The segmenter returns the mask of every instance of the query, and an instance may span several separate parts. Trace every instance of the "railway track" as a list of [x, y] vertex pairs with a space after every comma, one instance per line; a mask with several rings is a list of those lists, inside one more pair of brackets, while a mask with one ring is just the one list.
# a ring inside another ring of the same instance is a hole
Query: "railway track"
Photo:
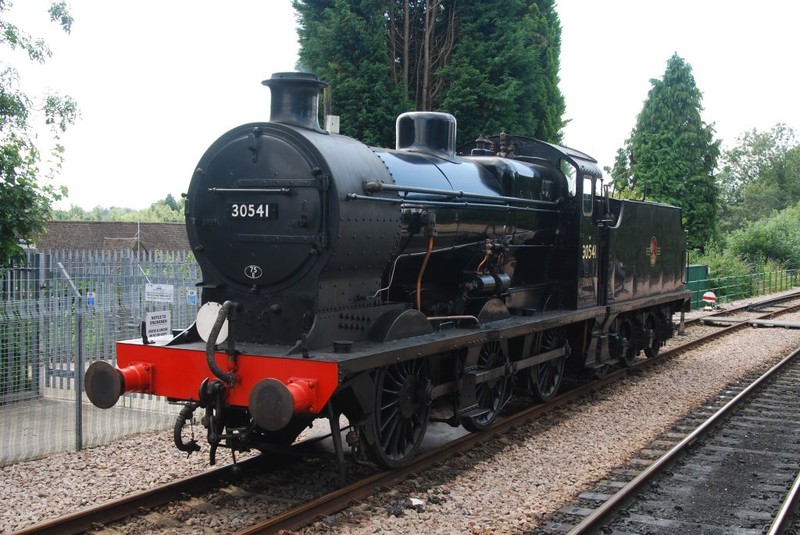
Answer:
[[[740, 328], [751, 325], [749, 321], [765, 320], [792, 308], [800, 298], [800, 292], [793, 292], [779, 296], [757, 301], [753, 303], [737, 305], [732, 307], [718, 309], [707, 314], [700, 315], [686, 321], [686, 328], [691, 327], [693, 331], [698, 331], [692, 336], [696, 338], [704, 338], [706, 333], [719, 331], [719, 327], [726, 327]], [[677, 343], [682, 344], [679, 337]]]
[[538, 533], [568, 533], [572, 535], [591, 533], [659, 534], [686, 533], [757, 535], [762, 533], [779, 534], [791, 517], [791, 504], [796, 498], [790, 495], [784, 508], [780, 505], [789, 488], [796, 490], [800, 484], [795, 481], [800, 460], [800, 401], [796, 394], [800, 386], [800, 348], [751, 383], [724, 393], [719, 397], [721, 408], [709, 407], [692, 418], [703, 418], [703, 422], [657, 459], [638, 458], [636, 462], [649, 465], [629, 481], [630, 469], [616, 471], [617, 480], [603, 480], [595, 491], [583, 493], [577, 503], [564, 508]]
[[[116, 520], [138, 515], [146, 515], [158, 505], [176, 501], [191, 502], [206, 493], [200, 500], [207, 500], [220, 492], [244, 502], [250, 497], [254, 496], [275, 502], [272, 507], [263, 508], [265, 520], [251, 514], [238, 515], [251, 524], [238, 533], [271, 533], [283, 529], [298, 529], [318, 519], [336, 512], [382, 488], [390, 487], [411, 474], [419, 473], [459, 452], [467, 451], [479, 443], [490, 440], [492, 436], [522, 425], [542, 413], [567, 404], [624, 376], [632, 370], [640, 370], [659, 362], [673, 354], [744, 327], [744, 323], [722, 329], [715, 327], [711, 336], [678, 338], [658, 359], [639, 359], [633, 368], [617, 370], [596, 381], [579, 385], [546, 405], [533, 406], [501, 420], [486, 433], [473, 433], [419, 455], [412, 464], [402, 469], [380, 472], [363, 467], [356, 470], [349, 469], [350, 483], [337, 489], [335, 467], [328, 466], [330, 481], [324, 485], [316, 484], [317, 495], [311, 498], [306, 496], [293, 501], [285, 497], [280, 499], [246, 489], [250, 485], [241, 483], [254, 472], [270, 471], [278, 464], [286, 470], [286, 458], [279, 458], [272, 464], [257, 460], [241, 464], [235, 469], [226, 467], [158, 489], [31, 527], [18, 533], [76, 532], [85, 531], [103, 533], [106, 525]], [[787, 299], [799, 299], [797, 294], [769, 300], [768, 305], [780, 309], [748, 313], [744, 307], [722, 311], [718, 315], [744, 314], [749, 317], [772, 316], [796, 309], [800, 304], [789, 306], [785, 304]], [[159, 515], [150, 515], [150, 522], [164, 521], [168, 526], [169, 520], [159, 520]], [[320, 471], [320, 461], [310, 468], [316, 472]], [[332, 458], [321, 463], [333, 463]], [[241, 477], [237, 474], [239, 467], [242, 471]], [[232, 507], [226, 503], [223, 508]]]

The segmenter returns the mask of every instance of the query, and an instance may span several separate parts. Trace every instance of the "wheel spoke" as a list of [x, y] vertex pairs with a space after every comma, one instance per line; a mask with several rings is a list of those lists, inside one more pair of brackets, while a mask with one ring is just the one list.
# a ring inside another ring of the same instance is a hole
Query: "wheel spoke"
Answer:
[[539, 380], [540, 387], [544, 392], [548, 391], [549, 387], [551, 384], [553, 372], [552, 367], [547, 363], [543, 363], [540, 368], [540, 382]]
[[385, 403], [381, 405], [380, 409], [382, 412], [396, 406], [399, 406], [399, 400], [398, 398], [395, 398], [391, 399], [387, 399]]
[[404, 418], [400, 423], [397, 433], [397, 452], [405, 455], [406, 451], [414, 442], [415, 437], [414, 428], [410, 419]]
[[392, 381], [392, 383], [398, 386], [403, 384], [407, 376], [404, 370], [402, 370], [399, 366], [396, 368], [394, 367], [390, 368], [386, 375], [386, 379]]

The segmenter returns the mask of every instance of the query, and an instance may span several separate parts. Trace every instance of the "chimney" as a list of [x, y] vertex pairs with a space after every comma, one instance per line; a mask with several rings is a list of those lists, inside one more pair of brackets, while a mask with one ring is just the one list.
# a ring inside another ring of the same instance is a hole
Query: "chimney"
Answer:
[[289, 124], [323, 132], [319, 125], [318, 113], [319, 107], [319, 91], [328, 85], [312, 73], [292, 72], [284, 72], [282, 73], [274, 73], [270, 79], [262, 81], [262, 84], [268, 86], [271, 91], [271, 114], [270, 121], [278, 123]]

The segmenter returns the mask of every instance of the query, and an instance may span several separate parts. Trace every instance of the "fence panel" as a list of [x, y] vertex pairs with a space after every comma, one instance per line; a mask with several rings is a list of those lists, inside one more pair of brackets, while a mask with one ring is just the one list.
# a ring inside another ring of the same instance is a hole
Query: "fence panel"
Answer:
[[[691, 304], [692, 309], [702, 308], [707, 304], [701, 299], [705, 290], [713, 291], [716, 296], [718, 304], [784, 291], [797, 286], [800, 282], [800, 273], [796, 270], [781, 270], [777, 271], [725, 277], [711, 277], [707, 279], [695, 280], [689, 280], [686, 284], [686, 289], [692, 291]], [[700, 287], [704, 291], [699, 291]]]
[[[139, 394], [125, 395], [116, 408], [104, 411], [93, 407], [80, 390], [85, 367], [97, 360], [115, 361], [115, 341], [140, 337], [142, 322], [147, 312], [170, 310], [173, 330], [189, 327], [194, 320], [200, 298], [194, 284], [201, 279], [199, 268], [191, 255], [185, 252], [81, 251], [53, 251], [28, 255], [27, 260], [9, 270], [0, 270], [0, 421], [4, 431], [0, 440], [0, 465], [61, 451], [100, 444], [128, 434], [171, 426], [178, 411], [163, 399]], [[170, 289], [171, 299], [147, 300], [144, 290], [148, 284]]]
[[19, 265], [0, 273], [0, 404], [34, 398], [39, 395], [39, 346], [42, 324], [38, 306], [40, 289], [40, 268], [42, 255], [32, 255], [29, 262]]

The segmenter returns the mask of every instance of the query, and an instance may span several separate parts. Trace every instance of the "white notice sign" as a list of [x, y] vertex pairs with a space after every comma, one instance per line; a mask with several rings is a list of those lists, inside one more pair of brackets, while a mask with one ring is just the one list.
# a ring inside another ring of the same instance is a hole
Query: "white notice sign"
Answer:
[[173, 302], [174, 286], [167, 284], [149, 284], [145, 284], [145, 300], [151, 302]]
[[148, 340], [151, 340], [155, 338], [171, 336], [171, 315], [170, 311], [160, 311], [156, 312], [147, 312], [145, 315], [145, 329]]

